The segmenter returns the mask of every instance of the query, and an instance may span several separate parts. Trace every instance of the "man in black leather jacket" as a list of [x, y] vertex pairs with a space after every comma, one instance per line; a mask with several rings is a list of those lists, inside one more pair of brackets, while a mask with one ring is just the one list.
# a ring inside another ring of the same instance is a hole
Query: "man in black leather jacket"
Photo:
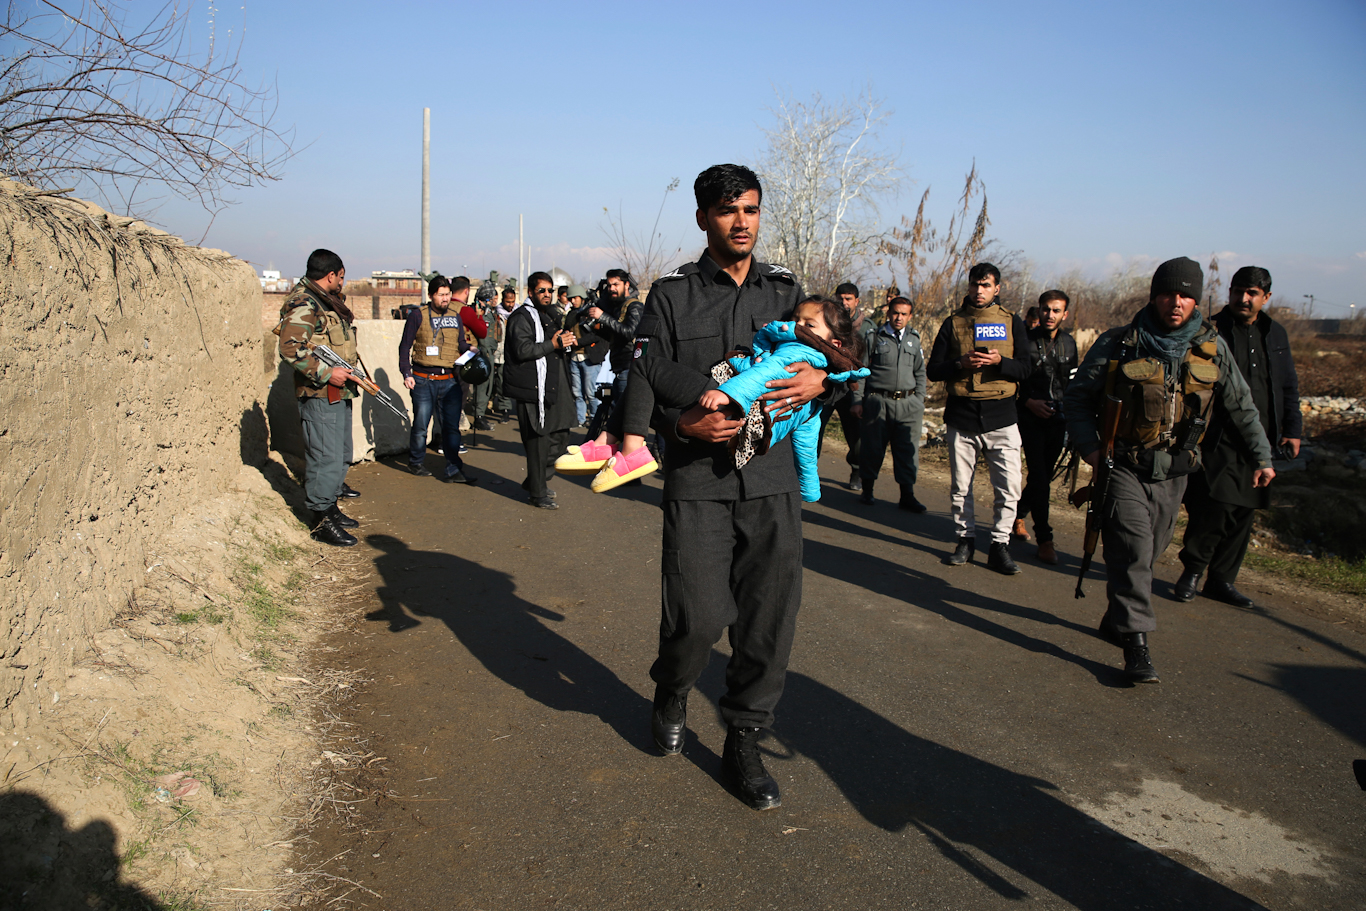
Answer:
[[1028, 330], [1029, 375], [1022, 381], [1017, 401], [1022, 448], [1027, 465], [1027, 478], [1019, 503], [1013, 532], [1016, 537], [1028, 538], [1023, 519], [1032, 513], [1040, 561], [1052, 565], [1058, 563], [1049, 522], [1049, 500], [1053, 470], [1065, 445], [1066, 425], [1062, 410], [1063, 393], [1072, 373], [1079, 364], [1077, 347], [1071, 333], [1059, 327], [1068, 315], [1069, 297], [1061, 290], [1049, 290], [1039, 297], [1037, 326]]
[[607, 297], [602, 306], [590, 306], [584, 314], [584, 322], [592, 332], [610, 340], [610, 366], [615, 375], [613, 387], [613, 400], [618, 401], [624, 392], [631, 362], [636, 333], [644, 308], [642, 303], [632, 291], [632, 278], [624, 269], [611, 269], [606, 273]]

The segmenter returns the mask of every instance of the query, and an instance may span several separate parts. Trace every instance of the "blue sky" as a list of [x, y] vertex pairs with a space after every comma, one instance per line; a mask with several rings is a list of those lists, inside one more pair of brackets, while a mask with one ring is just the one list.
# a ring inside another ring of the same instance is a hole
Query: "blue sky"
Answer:
[[[1316, 315], [1345, 315], [1352, 301], [1366, 306], [1366, 24], [1366, 5], [1356, 0], [1115, 4], [1081, 3], [534, 3], [312, 2], [242, 0], [217, 14], [218, 28], [246, 26], [243, 62], [249, 74], [278, 81], [281, 123], [295, 125], [301, 149], [277, 183], [237, 194], [238, 204], [217, 216], [203, 242], [295, 275], [315, 245], [340, 252], [353, 279], [377, 268], [416, 267], [419, 258], [421, 108], [432, 108], [432, 264], [444, 272], [516, 271], [517, 214], [524, 214], [534, 269], [556, 264], [585, 280], [611, 265], [602, 207], [620, 208], [632, 229], [647, 230], [670, 179], [683, 181], [666, 203], [660, 231], [690, 254], [700, 246], [689, 186], [700, 169], [721, 161], [755, 162], [778, 91], [798, 100], [852, 96], [869, 85], [894, 113], [884, 133], [910, 178], [886, 217], [912, 212], [924, 187], [931, 187], [931, 216], [945, 220], [973, 158], [988, 189], [993, 236], [1033, 260], [1042, 276], [1076, 266], [1097, 275], [1136, 258], [1220, 257], [1225, 269], [1252, 262], [1270, 268], [1282, 303], [1316, 295]], [[208, 219], [193, 206], [171, 202], [155, 220], [192, 240], [203, 234]]]

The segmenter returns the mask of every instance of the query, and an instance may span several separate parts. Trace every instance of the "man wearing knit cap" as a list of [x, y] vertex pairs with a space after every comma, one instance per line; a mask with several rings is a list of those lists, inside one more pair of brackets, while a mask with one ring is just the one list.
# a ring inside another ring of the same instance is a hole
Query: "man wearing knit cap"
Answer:
[[1184, 257], [1164, 262], [1153, 275], [1149, 301], [1128, 326], [1107, 330], [1091, 348], [1064, 396], [1068, 432], [1078, 453], [1095, 469], [1101, 453], [1100, 423], [1108, 401], [1119, 403], [1119, 427], [1115, 442], [1115, 465], [1101, 512], [1108, 606], [1099, 630], [1101, 637], [1124, 650], [1124, 675], [1133, 683], [1158, 683], [1146, 636], [1156, 628], [1151, 593], [1154, 562], [1170, 544], [1188, 475], [1202, 469], [1200, 444], [1217, 404], [1226, 433], [1238, 435], [1250, 451], [1250, 486], [1265, 487], [1274, 476], [1270, 447], [1251, 393], [1226, 342], [1196, 308], [1203, 289], [1203, 274], [1197, 262]]
[[[1175, 585], [1174, 596], [1177, 601], [1191, 601], [1204, 570], [1210, 571], [1202, 593], [1207, 597], [1244, 608], [1254, 607], [1252, 600], [1234, 587], [1249, 541], [1256, 509], [1270, 507], [1269, 488], [1255, 488], [1250, 483], [1253, 455], [1239, 435], [1226, 428], [1218, 410], [1202, 445], [1204, 470], [1191, 476], [1184, 499], [1189, 517], [1180, 558], [1185, 569]], [[1271, 296], [1271, 275], [1263, 268], [1248, 266], [1237, 270], [1232, 278], [1227, 305], [1212, 320], [1249, 387], [1267, 437], [1297, 456], [1302, 429], [1297, 377], [1286, 330], [1263, 311]]]

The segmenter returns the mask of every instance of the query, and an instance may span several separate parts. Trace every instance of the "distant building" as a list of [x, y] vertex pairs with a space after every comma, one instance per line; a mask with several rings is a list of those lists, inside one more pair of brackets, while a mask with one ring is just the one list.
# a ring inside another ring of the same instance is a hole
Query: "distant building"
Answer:
[[293, 279], [281, 277], [281, 273], [277, 270], [263, 270], [259, 278], [263, 292], [272, 293], [286, 293], [292, 289], [294, 283]]
[[392, 271], [382, 270], [372, 271], [370, 282], [376, 292], [384, 296], [395, 295], [412, 295], [421, 296], [423, 287], [423, 280], [418, 274], [411, 270]]

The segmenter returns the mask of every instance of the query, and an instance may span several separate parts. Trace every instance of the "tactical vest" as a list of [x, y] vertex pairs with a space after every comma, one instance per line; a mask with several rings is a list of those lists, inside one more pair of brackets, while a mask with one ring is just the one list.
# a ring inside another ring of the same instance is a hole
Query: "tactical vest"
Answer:
[[[315, 326], [312, 336], [312, 344], [325, 344], [337, 355], [352, 365], [357, 364], [358, 350], [356, 336], [352, 328], [334, 311], [320, 303], [310, 292], [289, 295], [281, 309], [281, 319], [273, 331], [278, 336], [289, 313], [302, 304], [306, 302], [314, 313]], [[311, 397], [326, 395], [326, 384], [314, 387], [297, 371], [292, 371], [296, 396]], [[348, 383], [344, 390], [344, 397], [351, 398], [356, 394]], [[318, 328], [319, 321], [323, 327]]]
[[[420, 366], [451, 368], [460, 355], [460, 342], [461, 330], [449, 327], [432, 332], [433, 311], [430, 305], [424, 305], [420, 308], [421, 322], [414, 340], [411, 355], [412, 364]], [[429, 356], [425, 351], [432, 345], [438, 346], [438, 354]], [[438, 315], [437, 319], [456, 316], [452, 309], [448, 309], [446, 313]]]
[[1114, 372], [1114, 395], [1123, 404], [1116, 440], [1133, 448], [1196, 452], [1206, 429], [1214, 398], [1213, 390], [1221, 375], [1215, 362], [1218, 335], [1213, 326], [1206, 320], [1180, 363], [1180, 377], [1169, 377], [1164, 360], [1139, 356], [1137, 327], [1132, 327], [1121, 342]]
[[[996, 303], [983, 308], [961, 307], [951, 318], [950, 354], [954, 361], [980, 347], [996, 350], [1005, 358], [1014, 357], [1013, 327], [1014, 316]], [[976, 400], [992, 400], [1014, 397], [1018, 384], [1002, 377], [999, 363], [955, 380], [949, 384], [949, 394]]]

